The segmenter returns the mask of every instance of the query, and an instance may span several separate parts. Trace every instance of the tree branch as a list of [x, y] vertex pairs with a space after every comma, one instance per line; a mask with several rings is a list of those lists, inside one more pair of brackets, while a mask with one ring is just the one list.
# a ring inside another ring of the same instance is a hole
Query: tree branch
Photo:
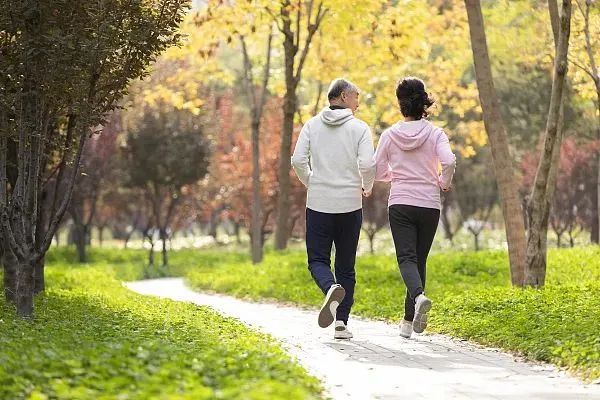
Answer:
[[589, 59], [594, 82], [596, 85], [596, 89], [600, 91], [600, 76], [598, 75], [598, 71], [593, 51], [591, 42], [589, 14], [590, 14], [590, 2], [586, 0], [586, 4], [584, 18], [584, 23], [585, 45], [588, 56]]
[[312, 40], [314, 35], [318, 29], [322, 21], [328, 10], [323, 7], [323, 2], [319, 3], [319, 4], [315, 22], [307, 21], [307, 31], [308, 31], [304, 46], [302, 50], [299, 62], [296, 70], [294, 74], [295, 84], [297, 85], [301, 78], [302, 69], [308, 54]]
[[571, 59], [568, 59], [569, 62], [577, 67], [585, 73], [588, 74], [594, 81], [594, 76], [592, 71], [591, 71], [585, 66]]
[[[31, 184], [30, 182], [31, 189], [28, 201], [32, 215], [30, 223], [30, 231], [28, 234], [32, 248], [36, 237], [36, 231], [42, 227], [38, 227], [39, 215], [39, 199], [38, 195], [40, 191], [40, 187], [42, 182], [42, 163], [45, 166], [44, 160], [45, 156], [45, 137], [47, 136], [50, 122], [50, 113], [44, 111], [43, 123], [36, 138], [36, 145], [34, 151], [34, 156], [33, 160], [34, 172], [30, 178]], [[39, 107], [45, 109], [45, 108], [46, 107]]]
[[63, 182], [64, 175], [66, 172], [68, 160], [71, 156], [72, 150], [71, 142], [73, 141], [73, 133], [76, 127], [77, 121], [77, 117], [73, 114], [69, 114], [68, 117], [66, 134], [63, 152], [58, 168], [58, 173], [54, 187], [54, 191], [51, 209], [50, 221], [53, 221], [57, 212], [57, 205], [60, 187]]
[[276, 25], [278, 29], [281, 33], [285, 34], [284, 29], [285, 28], [281, 25], [280, 25], [278, 17], [275, 15], [271, 9], [267, 7], [265, 10], [271, 17], [273, 21]]
[[270, 75], [270, 69], [272, 50], [272, 43], [273, 35], [271, 31], [268, 37], [267, 44], [266, 57], [266, 61], [263, 72], [263, 76], [262, 85], [258, 110], [258, 115], [261, 116], [266, 102], [267, 96], [267, 92]]
[[243, 60], [243, 70], [242, 79], [243, 83], [250, 105], [253, 118], [254, 119], [256, 114], [257, 108], [257, 102], [255, 94], [253, 90], [253, 77], [252, 70], [253, 66], [248, 53], [246, 44], [244, 36], [240, 34], [239, 37], [241, 44], [242, 48]]
[[550, 17], [552, 32], [553, 32], [555, 47], [558, 45], [559, 38], [559, 34], [560, 16], [558, 7], [557, 0], [548, 0], [548, 8]]
[[60, 206], [50, 221], [48, 230], [40, 247], [38, 247], [36, 255], [36, 260], [39, 260], [46, 252], [50, 246], [54, 235], [58, 226], [64, 215], [70, 202], [77, 173], [78, 173], [82, 154], [87, 135], [85, 124], [81, 129], [79, 136], [79, 145], [73, 165], [73, 169], [68, 181], [67, 188]]
[[[304, 0], [298, 0], [297, 4], [296, 21], [296, 38], [294, 44], [297, 48], [300, 46], [301, 31], [300, 27], [300, 23], [302, 16], [302, 1]], [[312, 8], [312, 4], [313, 0], [310, 1], [310, 2]]]

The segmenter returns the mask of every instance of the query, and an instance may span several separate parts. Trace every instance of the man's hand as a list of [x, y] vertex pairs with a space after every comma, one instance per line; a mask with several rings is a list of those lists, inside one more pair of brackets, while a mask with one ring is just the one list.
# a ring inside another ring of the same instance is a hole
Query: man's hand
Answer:
[[367, 191], [366, 192], [364, 188], [362, 189], [363, 195], [363, 196], [367, 198], [371, 196], [372, 192], [371, 190]]
[[441, 188], [443, 192], [449, 192], [451, 188], [452, 187], [447, 187], [449, 188]]

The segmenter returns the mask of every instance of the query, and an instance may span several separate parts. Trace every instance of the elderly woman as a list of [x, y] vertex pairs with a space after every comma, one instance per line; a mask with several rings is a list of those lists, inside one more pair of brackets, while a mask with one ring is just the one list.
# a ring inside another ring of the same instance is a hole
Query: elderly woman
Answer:
[[400, 335], [409, 339], [413, 331], [419, 333], [423, 332], [427, 325], [427, 314], [432, 306], [431, 300], [424, 295], [427, 259], [438, 225], [441, 207], [440, 190], [449, 191], [455, 168], [455, 157], [451, 150], [448, 138], [442, 129], [426, 120], [428, 108], [433, 105], [433, 101], [426, 91], [422, 80], [408, 76], [397, 85], [396, 93], [403, 119], [382, 133], [376, 153], [376, 180], [391, 182], [389, 201], [389, 220], [396, 251], [397, 260], [406, 288], [404, 318], [400, 327]]

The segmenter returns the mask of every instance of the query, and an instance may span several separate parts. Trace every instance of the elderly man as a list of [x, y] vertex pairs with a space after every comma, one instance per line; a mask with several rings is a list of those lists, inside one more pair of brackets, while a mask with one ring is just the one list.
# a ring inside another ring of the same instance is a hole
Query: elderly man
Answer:
[[[346, 326], [354, 299], [356, 253], [362, 222], [362, 196], [369, 196], [373, 187], [375, 171], [373, 156], [374, 151], [370, 129], [366, 123], [353, 116], [359, 105], [359, 89], [346, 79], [336, 79], [331, 84], [328, 92], [329, 106], [303, 126], [292, 157], [292, 165], [300, 181], [308, 188], [306, 208], [306, 243], [309, 269], [316, 283], [326, 296], [318, 317], [319, 326], [325, 328], [335, 322], [334, 339], [349, 339], [353, 336]], [[331, 251], [335, 243], [335, 277], [331, 270]]]

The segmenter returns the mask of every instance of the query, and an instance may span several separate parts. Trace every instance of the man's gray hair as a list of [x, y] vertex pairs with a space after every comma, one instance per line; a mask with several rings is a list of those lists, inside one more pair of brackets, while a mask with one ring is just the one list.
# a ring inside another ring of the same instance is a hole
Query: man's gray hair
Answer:
[[351, 82], [343, 78], [339, 78], [332, 81], [329, 88], [328, 93], [328, 100], [339, 98], [343, 92], [347, 91], [355, 93], [359, 93], [359, 90], [357, 86]]

